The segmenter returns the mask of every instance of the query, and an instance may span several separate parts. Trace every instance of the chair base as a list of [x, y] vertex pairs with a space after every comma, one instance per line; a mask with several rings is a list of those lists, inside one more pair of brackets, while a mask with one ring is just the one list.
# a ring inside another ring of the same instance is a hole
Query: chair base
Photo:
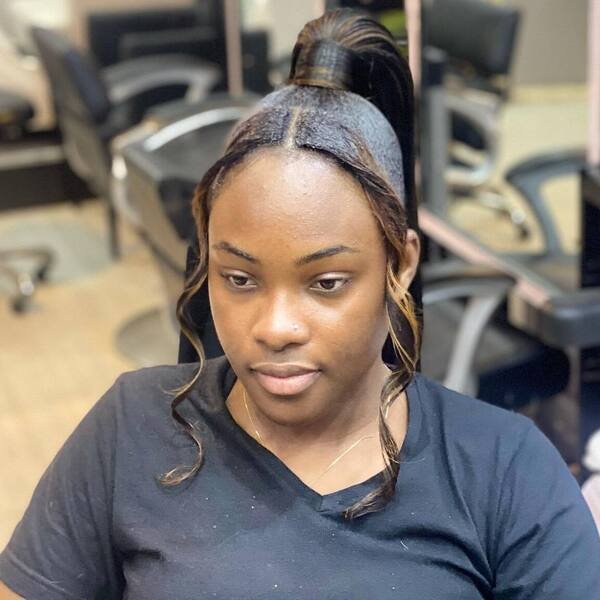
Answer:
[[155, 307], [133, 318], [122, 326], [119, 330], [116, 337], [116, 345], [120, 353], [126, 357], [139, 367], [145, 367], [177, 363], [178, 347], [179, 342], [177, 332], [172, 323], [170, 316], [166, 307]]
[[[28, 308], [35, 289], [36, 283], [47, 280], [47, 275], [53, 261], [53, 256], [51, 252], [43, 248], [26, 248], [18, 249], [0, 250], [0, 274], [3, 274], [13, 281], [15, 288], [15, 293], [11, 300], [11, 305], [13, 310], [18, 313], [24, 313]], [[6, 261], [23, 258], [37, 260], [39, 263], [33, 274], [23, 270], [18, 269], [6, 264]]]
[[456, 197], [475, 202], [480, 206], [491, 211], [499, 218], [509, 221], [516, 230], [519, 240], [526, 240], [530, 238], [532, 234], [531, 227], [527, 219], [525, 212], [520, 208], [511, 205], [502, 193], [493, 188], [489, 187], [477, 191], [461, 189], [452, 190]]

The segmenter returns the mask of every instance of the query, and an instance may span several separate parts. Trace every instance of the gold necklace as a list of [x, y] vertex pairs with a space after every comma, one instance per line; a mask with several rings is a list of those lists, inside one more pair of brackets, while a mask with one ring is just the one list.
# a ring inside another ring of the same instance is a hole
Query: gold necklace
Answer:
[[[368, 439], [375, 438], [374, 434], [361, 437], [334, 459], [318, 477], [311, 482], [314, 483], [322, 477], [331, 469], [347, 454], [362, 442]], [[267, 448], [257, 427], [253, 419], [248, 406], [246, 392], [245, 388], [243, 388], [243, 401], [247, 415], [251, 424], [254, 429], [256, 438], [263, 446]], [[391, 403], [388, 403], [385, 409], [384, 418], [387, 418], [389, 409]]]

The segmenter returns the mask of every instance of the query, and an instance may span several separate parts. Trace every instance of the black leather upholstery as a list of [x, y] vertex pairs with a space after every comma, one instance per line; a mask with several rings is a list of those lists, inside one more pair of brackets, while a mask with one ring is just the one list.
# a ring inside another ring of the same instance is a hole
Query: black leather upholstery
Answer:
[[85, 118], [91, 118], [94, 122], [99, 123], [105, 119], [111, 107], [107, 91], [103, 85], [99, 71], [91, 62], [68, 43], [66, 39], [52, 31], [41, 28], [33, 27], [32, 34], [39, 51], [39, 56], [48, 73], [54, 99], [58, 109], [68, 111]]
[[478, 0], [434, 0], [424, 5], [426, 26], [425, 37], [427, 44], [443, 49], [450, 57], [470, 64], [485, 76], [504, 75], [509, 72], [519, 19], [518, 11], [512, 8]]
[[[120, 129], [130, 125], [126, 120], [117, 127], [111, 120], [111, 103], [99, 70], [84, 56], [68, 43], [66, 39], [54, 31], [33, 27], [32, 36], [37, 47], [39, 56], [46, 70], [51, 87], [57, 118], [64, 140], [69, 146], [68, 158], [75, 172], [87, 181], [93, 191], [100, 196], [106, 196], [108, 192], [110, 164], [108, 142]], [[80, 160], [72, 160], [76, 155]]]
[[[110, 199], [111, 163], [110, 143], [115, 137], [138, 123], [146, 110], [156, 101], [162, 101], [160, 95], [155, 98], [151, 93], [165, 86], [175, 84], [182, 88], [181, 96], [190, 80], [185, 78], [184, 73], [193, 73], [198, 81], [205, 77], [209, 86], [216, 68], [194, 57], [165, 56], [140, 58], [128, 64], [120, 64], [100, 71], [91, 60], [76, 49], [62, 36], [56, 32], [36, 27], [31, 30], [40, 57], [49, 77], [58, 121], [68, 161], [73, 170], [86, 181], [93, 192], [106, 200], [109, 220], [111, 250], [114, 256], [118, 255], [116, 212]], [[140, 107], [130, 101], [138, 100], [142, 94], [151, 94], [144, 106]], [[169, 78], [171, 73], [177, 73], [177, 78]]]
[[196, 13], [193, 8], [169, 8], [164, 10], [138, 10], [111, 12], [102, 11], [90, 14], [88, 18], [88, 35], [90, 51], [103, 68], [117, 63], [125, 58], [121, 53], [121, 44], [124, 37], [130, 34], [179, 30], [183, 33], [195, 22]]
[[33, 108], [29, 101], [22, 97], [13, 93], [0, 89], [0, 127], [7, 126], [23, 126], [34, 114]]

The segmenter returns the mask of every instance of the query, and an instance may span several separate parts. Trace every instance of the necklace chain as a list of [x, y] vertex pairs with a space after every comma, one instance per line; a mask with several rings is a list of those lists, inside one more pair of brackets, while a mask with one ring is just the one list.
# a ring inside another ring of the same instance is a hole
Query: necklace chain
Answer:
[[[332, 461], [326, 468], [317, 478], [313, 480], [313, 483], [317, 481], [327, 473], [331, 469], [347, 454], [362, 442], [368, 439], [371, 439], [375, 437], [374, 435], [368, 435], [360, 438], [354, 442]], [[265, 447], [267, 447], [255, 423], [249, 408], [245, 388], [243, 388], [243, 400], [246, 412], [250, 422], [254, 430], [256, 439]], [[384, 413], [384, 418], [387, 418], [389, 408], [391, 404], [387, 404]]]

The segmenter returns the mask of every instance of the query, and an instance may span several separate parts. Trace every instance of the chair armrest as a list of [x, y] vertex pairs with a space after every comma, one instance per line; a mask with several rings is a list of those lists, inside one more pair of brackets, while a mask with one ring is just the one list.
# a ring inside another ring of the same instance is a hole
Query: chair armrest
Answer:
[[583, 348], [600, 346], [600, 287], [593, 287], [578, 290], [574, 292], [550, 298], [540, 312], [536, 324], [537, 335], [541, 337], [540, 331], [547, 337], [548, 342], [559, 347], [574, 346]]
[[447, 266], [445, 276], [438, 270], [423, 271], [424, 286], [423, 303], [425, 307], [444, 301], [462, 299], [467, 299], [467, 303], [453, 343], [448, 365], [444, 380], [444, 385], [459, 392], [471, 394], [475, 394], [473, 367], [476, 353], [485, 329], [498, 306], [503, 302], [514, 283], [511, 277], [482, 267], [477, 273], [477, 267], [473, 269], [463, 264], [453, 261]]
[[226, 121], [237, 121], [247, 114], [248, 108], [244, 106], [225, 106], [211, 109], [191, 115], [169, 124], [164, 127], [152, 135], [144, 141], [144, 147], [147, 152], [153, 152], [157, 150], [175, 139], [199, 129], [212, 125]]
[[541, 228], [547, 254], [560, 254], [562, 250], [560, 238], [554, 220], [548, 208], [542, 192], [545, 184], [551, 179], [566, 175], [577, 173], [586, 166], [585, 152], [580, 149], [541, 154], [521, 162], [512, 167], [506, 174], [505, 178], [524, 198], [534, 214]]
[[421, 265], [421, 272], [424, 284], [431, 285], [453, 281], [469, 280], [476, 281], [482, 281], [488, 278], [494, 281], [502, 277], [512, 281], [513, 279], [497, 269], [484, 265], [467, 263], [460, 259], [456, 258], [445, 258], [445, 259], [427, 263]]
[[219, 80], [221, 76], [219, 68], [212, 64], [197, 58], [185, 55], [160, 55], [142, 57], [121, 62], [102, 71], [102, 77], [107, 87], [110, 100], [117, 105], [141, 93], [154, 89], [170, 85], [188, 85], [188, 99], [199, 100], [206, 96]]

